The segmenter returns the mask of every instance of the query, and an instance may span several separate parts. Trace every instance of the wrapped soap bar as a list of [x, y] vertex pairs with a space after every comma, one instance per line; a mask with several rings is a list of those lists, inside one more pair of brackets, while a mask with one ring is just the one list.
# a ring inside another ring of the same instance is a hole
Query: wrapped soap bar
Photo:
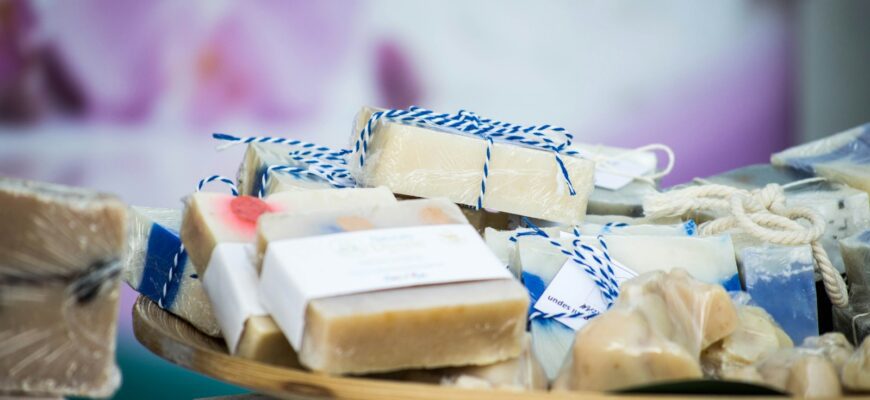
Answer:
[[701, 360], [705, 375], [734, 380], [748, 380], [752, 382], [757, 382], [761, 379], [759, 374], [746, 374], [747, 368], [766, 359], [780, 349], [793, 347], [792, 341], [764, 309], [753, 306], [737, 306], [737, 313], [739, 320], [738, 328], [723, 339], [704, 350], [701, 354]]
[[795, 342], [802, 342], [806, 337], [819, 335], [819, 325], [813, 255], [810, 246], [784, 246], [759, 243], [744, 233], [732, 235], [739, 258], [740, 269], [746, 291], [752, 297], [752, 303], [765, 309]]
[[182, 216], [181, 210], [138, 207], [132, 207], [130, 214], [130, 233], [127, 243], [127, 249], [123, 264], [123, 280], [135, 290], [155, 302], [162, 308], [182, 318], [204, 333], [211, 336], [220, 336], [220, 330], [212, 310], [211, 305], [202, 287], [202, 283], [182, 246], [179, 232]]
[[259, 248], [265, 252], [260, 283], [261, 299], [299, 354], [301, 363], [312, 370], [336, 374], [385, 372], [404, 369], [491, 364], [519, 356], [522, 350], [528, 300], [525, 290], [495, 258], [455, 204], [443, 199], [402, 201], [397, 205], [355, 211], [311, 214], [266, 214], [259, 219]]
[[[772, 166], [768, 164], [759, 164], [740, 168], [705, 179], [713, 183], [723, 184], [744, 189], [759, 189], [770, 183], [785, 185], [785, 202], [787, 207], [806, 207], [816, 211], [822, 215], [828, 225], [821, 239], [822, 244], [832, 263], [841, 273], [845, 270], [837, 240], [856, 233], [870, 225], [870, 203], [867, 193], [851, 188], [845, 185], [831, 182], [821, 182], [799, 183], [808, 176], [801, 172]], [[789, 187], [796, 182], [801, 184]]]
[[842, 333], [836, 332], [830, 332], [819, 336], [807, 337], [802, 344], [801, 347], [809, 352], [821, 355], [830, 361], [837, 371], [841, 371], [843, 367], [854, 352], [855, 348]]
[[857, 350], [853, 352], [843, 364], [841, 370], [841, 377], [843, 386], [851, 391], [864, 392], [870, 392], [870, 341], [863, 340]]
[[257, 253], [254, 245], [256, 238], [256, 221], [261, 214], [282, 211], [311, 212], [373, 206], [380, 204], [396, 204], [395, 198], [384, 188], [368, 189], [331, 189], [276, 193], [262, 200], [254, 197], [201, 192], [193, 194], [187, 199], [181, 236], [191, 260], [197, 268], [231, 354], [276, 364], [295, 365], [296, 356], [283, 334], [262, 306], [258, 297]]
[[857, 290], [850, 293], [850, 303], [845, 307], [832, 307], [832, 312], [833, 326], [834, 330], [843, 334], [850, 340], [852, 344], [858, 345], [863, 342], [866, 337], [870, 335], [870, 291], [864, 290]]
[[638, 181], [634, 181], [617, 190], [611, 190], [603, 188], [595, 188], [591, 194], [588, 202], [587, 213], [597, 215], [621, 215], [631, 217], [643, 217], [643, 201], [644, 197], [650, 194], [658, 193], [656, 186], [646, 182]]
[[870, 291], [870, 229], [865, 229], [839, 241], [840, 249], [844, 261], [846, 274], [849, 282], [851, 291]]
[[[445, 197], [456, 203], [568, 224], [580, 223], [586, 213], [587, 200], [593, 187], [594, 162], [549, 150], [568, 143], [564, 132], [544, 126], [530, 133], [518, 132], [497, 136], [495, 131], [479, 125], [463, 125], [459, 131], [441, 127], [434, 122], [423, 124], [415, 115], [424, 115], [414, 110], [391, 110], [378, 115], [378, 120], [371, 120], [373, 109], [365, 108], [358, 114], [353, 140], [357, 142], [356, 151], [348, 161], [359, 183], [368, 186], [386, 186], [396, 194], [426, 198]], [[492, 134], [494, 142], [488, 152], [487, 140], [481, 138], [485, 131]], [[524, 144], [508, 138], [522, 138], [524, 143], [538, 143], [538, 145]]]
[[262, 143], [252, 143], [248, 145], [238, 172], [237, 178], [239, 193], [255, 196], [263, 189], [265, 195], [287, 191], [314, 189], [328, 189], [333, 188], [328, 182], [308, 174], [290, 174], [280, 171], [274, 171], [269, 173], [268, 179], [266, 179], [267, 187], [262, 187], [263, 178], [270, 166], [304, 166], [305, 164], [293, 159], [290, 152], [298, 149], [284, 144]]
[[[629, 269], [635, 274], [653, 271], [668, 271], [674, 268], [686, 269], [697, 278], [705, 282], [722, 284], [727, 290], [740, 290], [735, 259], [730, 237], [726, 235], [705, 237], [693, 237], [675, 234], [675, 229], [670, 237], [665, 233], [657, 236], [604, 234], [609, 257]], [[534, 303], [543, 295], [545, 288], [551, 285], [555, 276], [567, 268], [581, 268], [546, 239], [535, 236], [524, 236], [518, 242], [519, 263], [524, 283], [529, 291]], [[574, 339], [574, 330], [556, 319], [532, 319], [531, 330], [533, 337], [533, 347], [549, 377], [553, 380], [560, 369]], [[583, 236], [581, 240], [585, 245], [600, 249], [600, 245], [596, 238]], [[557, 240], [564, 249], [572, 249], [573, 237], [567, 236]], [[634, 229], [648, 230], [658, 228], [638, 226]], [[595, 310], [599, 313], [605, 310]]]
[[720, 285], [700, 283], [683, 270], [675, 269], [670, 272], [653, 272], [641, 275], [624, 283], [619, 296], [611, 309], [593, 319], [578, 332], [571, 351], [570, 358], [559, 380], [568, 390], [613, 390], [661, 381], [700, 378], [702, 374], [699, 358], [701, 351], [733, 333], [738, 327], [738, 316], [729, 296]]
[[840, 133], [782, 151], [771, 156], [771, 163], [778, 166], [786, 166], [796, 170], [825, 177], [848, 185], [866, 192], [870, 192], [870, 136], [870, 123]]
[[832, 363], [822, 355], [816, 354], [800, 348], [780, 350], [769, 357], [757, 366], [764, 383], [797, 397], [806, 398], [831, 398], [840, 397], [842, 393], [839, 377], [836, 369]]
[[118, 312], [120, 261], [124, 251], [127, 232], [126, 206], [113, 196], [56, 185], [0, 178], [0, 268], [0, 395], [110, 397], [120, 385], [120, 373], [115, 363], [116, 323]]
[[530, 335], [526, 333], [522, 352], [519, 357], [488, 365], [444, 368], [438, 369], [401, 371], [384, 375], [384, 378], [466, 388], [479, 389], [534, 390], [546, 390], [549, 383], [540, 365], [532, 351]]

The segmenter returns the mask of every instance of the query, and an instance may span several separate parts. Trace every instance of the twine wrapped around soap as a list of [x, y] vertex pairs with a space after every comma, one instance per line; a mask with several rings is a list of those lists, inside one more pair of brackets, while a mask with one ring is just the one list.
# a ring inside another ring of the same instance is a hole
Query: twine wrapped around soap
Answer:
[[[530, 230], [517, 233], [509, 239], [516, 242], [518, 237], [527, 236], [539, 236], [545, 239], [562, 253], [567, 256], [578, 265], [582, 267], [584, 271], [595, 284], [602, 296], [608, 309], [619, 295], [619, 285], [615, 278], [615, 273], [612, 266], [613, 261], [608, 252], [607, 245], [602, 235], [596, 237], [601, 246], [600, 250], [581, 242], [579, 229], [573, 228], [574, 239], [571, 250], [566, 249], [559, 241], [552, 238], [544, 231], [524, 217], [523, 220]], [[566, 318], [583, 317], [586, 313], [581, 312], [563, 315], [564, 313], [554, 314], [532, 313], [529, 319]], [[597, 264], [597, 268], [591, 265], [590, 258]]]
[[215, 133], [211, 136], [215, 139], [226, 142], [218, 146], [216, 150], [223, 150], [236, 145], [241, 144], [261, 143], [270, 144], [283, 144], [304, 149], [312, 154], [322, 154], [326, 156], [332, 156], [340, 158], [352, 152], [345, 149], [335, 150], [325, 146], [299, 140], [280, 137], [257, 136], [243, 137], [239, 137], [223, 133]]
[[213, 175], [206, 178], [201, 179], [198, 183], [196, 189], [197, 192], [201, 191], [205, 184], [216, 181], [226, 184], [230, 189], [233, 196], [238, 196], [239, 193], [237, 187], [232, 179], [218, 175]]
[[[845, 283], [839, 273], [831, 263], [819, 240], [827, 227], [823, 217], [813, 210], [805, 207], [786, 207], [783, 187], [776, 184], [770, 184], [761, 189], [745, 190], [716, 183], [673, 190], [665, 193], [648, 195], [644, 201], [645, 216], [653, 218], [672, 217], [680, 217], [700, 211], [711, 211], [723, 216], [699, 225], [698, 230], [701, 235], [715, 235], [736, 228], [765, 242], [783, 245], [810, 245], [817, 270], [820, 274], [827, 294], [833, 304], [840, 307], [848, 306], [848, 295]], [[801, 225], [798, 220], [808, 221], [810, 226]]]

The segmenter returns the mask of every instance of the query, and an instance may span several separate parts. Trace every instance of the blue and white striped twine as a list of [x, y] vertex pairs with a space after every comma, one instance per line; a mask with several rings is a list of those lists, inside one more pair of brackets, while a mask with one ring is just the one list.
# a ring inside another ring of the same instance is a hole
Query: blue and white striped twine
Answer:
[[[563, 128], [547, 124], [527, 127], [486, 118], [482, 119], [472, 112], [461, 110], [457, 114], [438, 113], [422, 108], [413, 106], [408, 109], [393, 109], [373, 113], [361, 131], [355, 143], [353, 153], [359, 153], [359, 166], [364, 167], [369, 143], [377, 123], [382, 119], [391, 122], [424, 127], [437, 127], [453, 133], [479, 137], [487, 141], [480, 192], [475, 206], [478, 210], [482, 208], [491, 159], [491, 149], [495, 140], [554, 152], [556, 162], [571, 195], [575, 196], [576, 192], [564, 163], [560, 155], [576, 156], [581, 153], [568, 149], [574, 136]], [[559, 142], [551, 136], [561, 135], [563, 140]]]
[[559, 313], [546, 313], [537, 310], [533, 312], [529, 315], [529, 321], [537, 319], [541, 320], [567, 318], [565, 319], [582, 318], [588, 320], [593, 318], [600, 314], [597, 311], [589, 309], [591, 310], [580, 311], [569, 313], [565, 312]]
[[[575, 227], [573, 231], [574, 238], [571, 250], [565, 249], [559, 241], [552, 238], [544, 231], [523, 216], [524, 222], [530, 230], [523, 232], [519, 232], [509, 239], [515, 242], [519, 236], [540, 236], [546, 239], [552, 245], [558, 248], [561, 253], [567, 256], [578, 265], [582, 267], [584, 271], [596, 285], [606, 306], [610, 307], [618, 296], [619, 292], [619, 285], [615, 278], [615, 273], [612, 267], [613, 261], [609, 254], [606, 242], [602, 235], [598, 235], [597, 240], [601, 246], [600, 250], [582, 243], [579, 230]], [[541, 319], [552, 318], [567, 318], [584, 317], [584, 312], [561, 315], [566, 313], [550, 314], [540, 313], [536, 316], [534, 312], [530, 317]], [[597, 268], [591, 265], [590, 259], [596, 264]]]
[[183, 266], [179, 266], [179, 260], [180, 256], [186, 252], [183, 243], [181, 243], [173, 258], [173, 263], [170, 267], [168, 271], [168, 278], [163, 284], [161, 297], [158, 300], [158, 306], [161, 308], [165, 308], [164, 303], [166, 300], [168, 292], [168, 287], [169, 283], [173, 281], [174, 276], [176, 272], [183, 270]]
[[212, 175], [199, 181], [196, 190], [197, 192], [201, 191], [205, 184], [216, 181], [222, 182], [230, 187], [231, 191], [234, 196], [238, 196], [239, 192], [235, 184], [231, 179], [218, 175]]
[[243, 137], [239, 137], [223, 133], [215, 133], [211, 136], [215, 139], [228, 142], [217, 147], [218, 150], [222, 150], [238, 144], [263, 143], [272, 144], [283, 144], [294, 147], [298, 147], [316, 153], [324, 153], [330, 156], [337, 157], [341, 157], [351, 153], [351, 151], [346, 149], [334, 150], [326, 146], [323, 146], [312, 143], [299, 140], [280, 137], [263, 137], [259, 136]]

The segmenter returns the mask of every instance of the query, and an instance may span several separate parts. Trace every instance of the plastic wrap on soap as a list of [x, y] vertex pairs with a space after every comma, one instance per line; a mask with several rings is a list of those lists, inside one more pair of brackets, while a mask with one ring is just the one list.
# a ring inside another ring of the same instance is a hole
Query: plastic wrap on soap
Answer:
[[202, 286], [202, 282], [183, 247], [179, 234], [182, 216], [182, 211], [178, 209], [132, 207], [130, 214], [130, 232], [124, 263], [123, 279], [132, 288], [155, 303], [160, 307], [185, 320], [204, 333], [211, 336], [220, 336], [220, 329], [214, 315], [211, 304]]
[[801, 171], [825, 177], [848, 185], [866, 192], [870, 192], [870, 123], [837, 134], [791, 148], [771, 156], [771, 161], [774, 165], [785, 166]]
[[[483, 182], [487, 142], [479, 137], [390, 122], [382, 119], [376, 125], [367, 146], [364, 165], [360, 165], [360, 153], [351, 153], [348, 163], [358, 182], [365, 186], [386, 186], [397, 194], [426, 198], [445, 197], [458, 204], [476, 206], [484, 188]], [[595, 162], [567, 155], [560, 156], [561, 164], [556, 159], [553, 152], [496, 140], [492, 146], [482, 205], [486, 209], [570, 224], [580, 223], [586, 213], [587, 200], [593, 188]], [[357, 117], [357, 122], [351, 140], [352, 145], [368, 121], [372, 109], [364, 109]], [[564, 175], [566, 173], [575, 192], [573, 196]]]
[[738, 325], [734, 332], [704, 350], [701, 354], [701, 360], [705, 375], [723, 379], [758, 382], [761, 375], [747, 374], [751, 367], [765, 359], [781, 349], [794, 347], [794, 343], [765, 310], [759, 307], [746, 305], [737, 305]]
[[289, 174], [275, 170], [271, 171], [266, 180], [267, 186], [263, 188], [264, 177], [269, 167], [283, 165], [304, 167], [304, 164], [293, 159], [289, 153], [296, 148], [283, 144], [260, 143], [251, 143], [247, 147], [244, 157], [237, 174], [239, 194], [257, 196], [262, 188], [265, 195], [288, 191], [312, 189], [327, 189], [331, 188], [329, 183], [306, 174]]
[[839, 248], [844, 262], [846, 274], [849, 282], [851, 292], [862, 291], [870, 291], [870, 229], [865, 229], [839, 241]]
[[56, 185], [0, 178], [0, 268], [0, 395], [110, 397], [120, 384], [120, 372], [115, 364], [116, 324], [118, 313], [120, 262], [124, 250], [127, 231], [127, 207], [115, 197], [84, 190]]
[[565, 367], [559, 380], [568, 390], [613, 390], [658, 382], [701, 378], [703, 374], [699, 359], [702, 351], [733, 333], [739, 325], [737, 312], [730, 298], [720, 285], [702, 283], [692, 278], [686, 271], [676, 269], [669, 272], [650, 272], [623, 283], [619, 296], [609, 310], [593, 319], [578, 332]]
[[841, 378], [843, 386], [847, 389], [858, 392], [870, 392], [870, 340], [863, 340], [856, 350], [849, 356], [843, 364], [841, 371]]

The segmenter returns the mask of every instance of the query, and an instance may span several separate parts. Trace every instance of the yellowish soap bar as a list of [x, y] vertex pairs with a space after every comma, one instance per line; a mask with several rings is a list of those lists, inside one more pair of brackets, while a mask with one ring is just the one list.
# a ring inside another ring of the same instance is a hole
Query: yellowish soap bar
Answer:
[[[380, 120], [377, 125], [368, 146], [365, 166], [360, 168], [356, 153], [351, 155], [348, 164], [361, 184], [367, 186], [385, 186], [397, 194], [426, 198], [445, 197], [458, 204], [475, 206], [480, 193], [486, 149], [486, 140]], [[571, 195], [556, 160], [553, 152], [499, 142], [494, 142], [482, 208], [568, 224], [575, 224], [583, 221], [589, 196], [593, 188], [595, 163], [578, 157], [561, 156], [577, 195]], [[356, 140], [373, 111], [365, 107], [358, 115], [351, 143]]]

